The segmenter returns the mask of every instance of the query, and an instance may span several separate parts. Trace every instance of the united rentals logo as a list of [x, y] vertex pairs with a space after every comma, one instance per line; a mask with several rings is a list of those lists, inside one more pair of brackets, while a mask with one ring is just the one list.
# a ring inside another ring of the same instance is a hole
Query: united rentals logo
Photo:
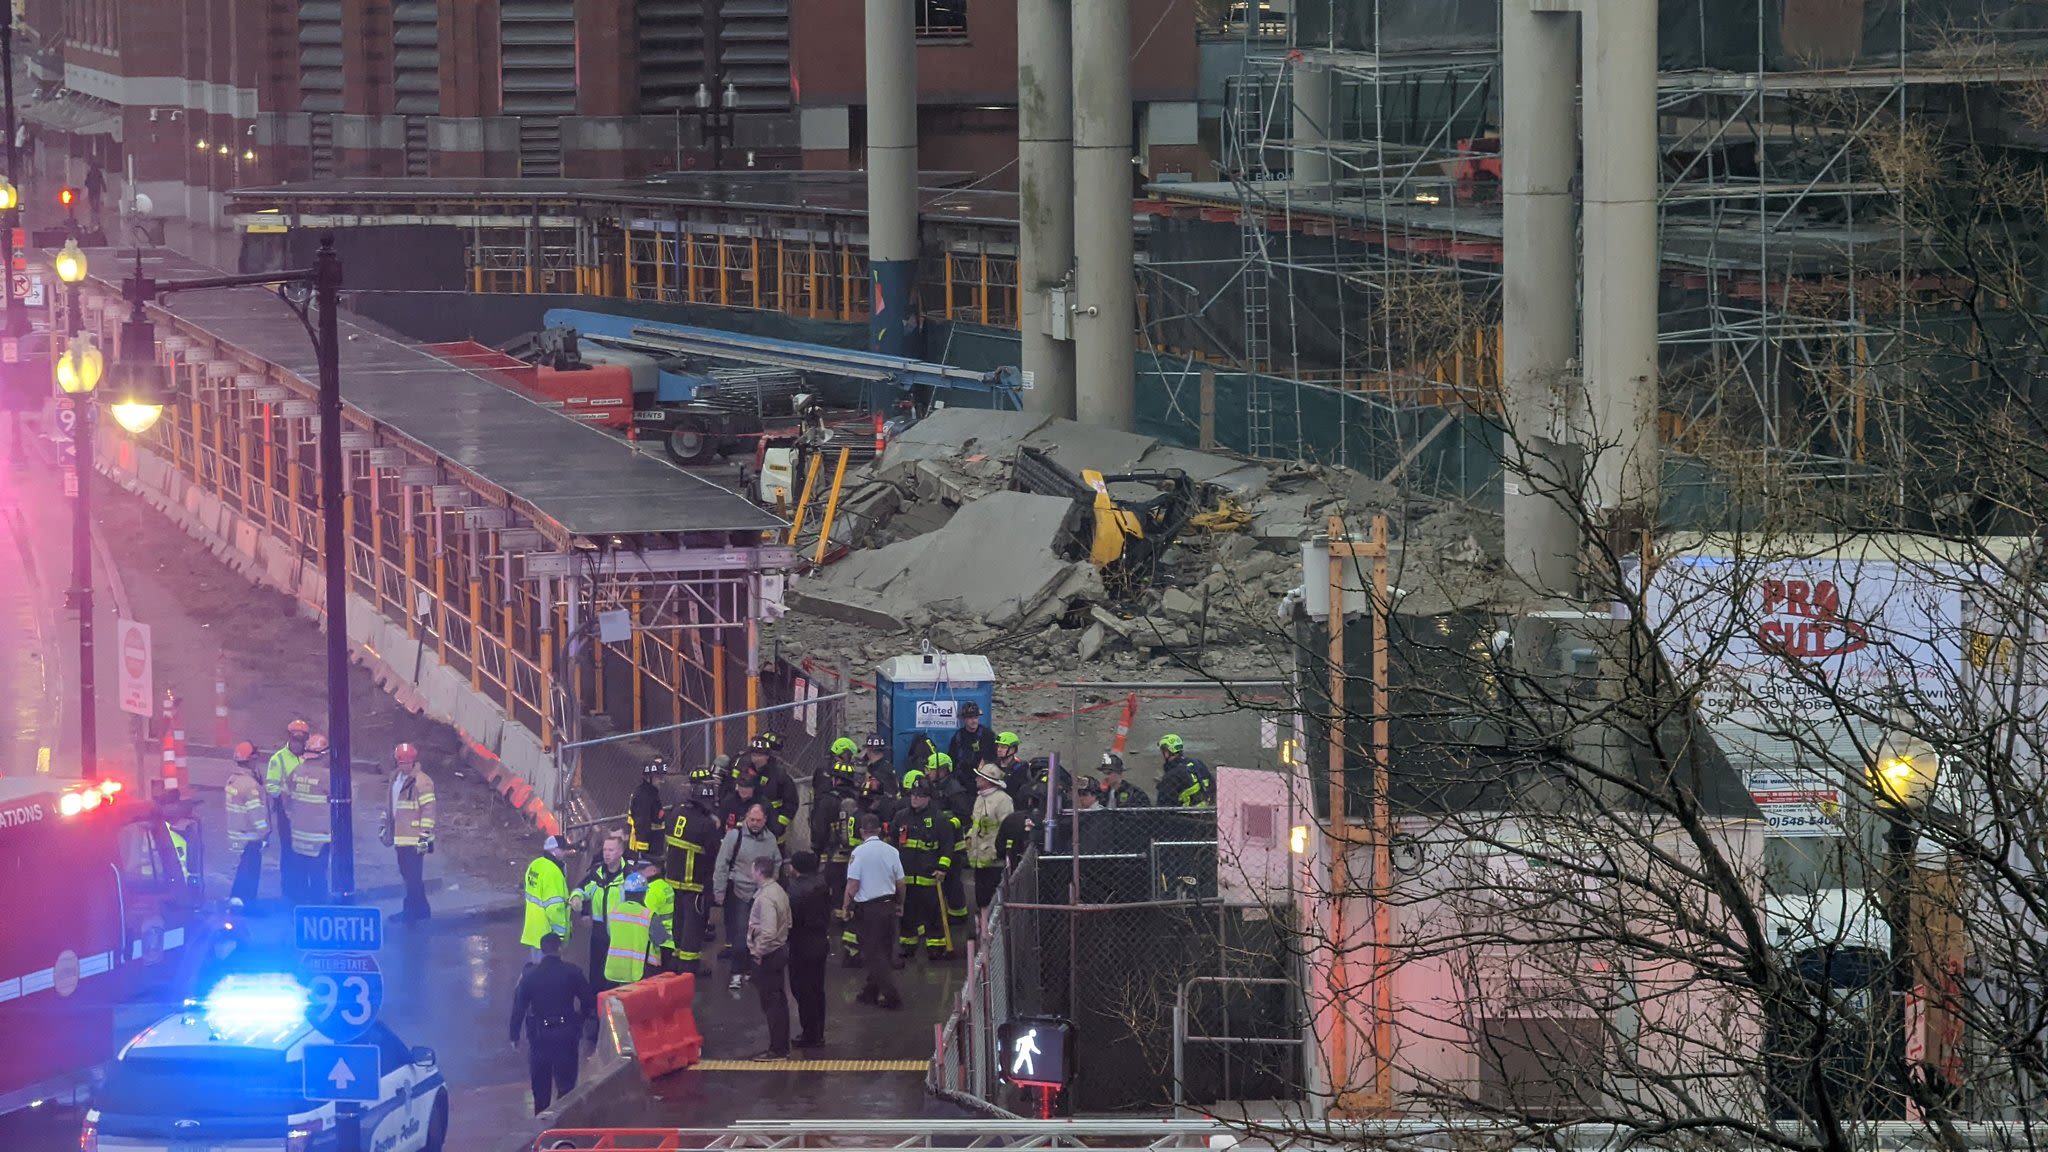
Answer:
[[22, 804], [11, 808], [0, 808], [0, 829], [8, 829], [43, 820], [45, 816], [44, 807], [38, 802]]
[[1758, 582], [1762, 621], [1755, 635], [1761, 651], [1798, 659], [1822, 659], [1859, 651], [1869, 645], [1868, 631], [1862, 624], [1843, 618], [1844, 590], [1831, 580], [1773, 579]]

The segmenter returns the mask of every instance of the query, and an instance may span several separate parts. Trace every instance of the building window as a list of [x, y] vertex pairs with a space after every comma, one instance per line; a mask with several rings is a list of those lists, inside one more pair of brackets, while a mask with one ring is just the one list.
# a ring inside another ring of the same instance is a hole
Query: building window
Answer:
[[966, 12], [968, 0], [915, 0], [916, 35], [921, 38], [957, 38], [966, 36], [968, 29]]

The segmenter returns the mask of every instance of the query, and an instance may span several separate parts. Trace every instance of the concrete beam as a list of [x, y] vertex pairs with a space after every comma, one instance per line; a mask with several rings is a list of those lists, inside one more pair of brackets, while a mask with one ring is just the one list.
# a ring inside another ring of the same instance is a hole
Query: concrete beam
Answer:
[[1073, 64], [1071, 32], [1071, 0], [1018, 0], [1019, 171], [1019, 226], [1018, 273], [1022, 290], [1021, 324], [1022, 368], [1032, 386], [1021, 395], [1025, 411], [1072, 419], [1076, 415], [1075, 352], [1072, 341], [1053, 338], [1055, 320], [1064, 328], [1072, 316], [1051, 316], [1050, 292], [1066, 283], [1074, 268]]

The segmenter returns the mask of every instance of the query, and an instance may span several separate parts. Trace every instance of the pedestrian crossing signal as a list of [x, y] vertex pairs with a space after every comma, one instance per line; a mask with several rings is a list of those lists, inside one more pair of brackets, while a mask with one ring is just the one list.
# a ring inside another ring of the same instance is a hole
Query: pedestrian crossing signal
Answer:
[[1070, 1022], [1058, 1017], [1034, 1016], [1016, 1018], [998, 1025], [997, 1036], [998, 1074], [1012, 1085], [1063, 1089], [1069, 1085], [1073, 1071], [1074, 1029]]
[[77, 189], [69, 186], [61, 187], [58, 196], [60, 205], [68, 209], [75, 206], [79, 195]]

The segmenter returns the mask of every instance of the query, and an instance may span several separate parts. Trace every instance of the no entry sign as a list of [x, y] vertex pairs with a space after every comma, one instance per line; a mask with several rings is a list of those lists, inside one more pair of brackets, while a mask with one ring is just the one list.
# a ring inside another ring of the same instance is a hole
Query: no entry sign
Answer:
[[153, 661], [149, 626], [130, 620], [117, 620], [117, 642], [119, 673], [119, 705], [122, 711], [144, 717], [152, 716], [153, 682]]

